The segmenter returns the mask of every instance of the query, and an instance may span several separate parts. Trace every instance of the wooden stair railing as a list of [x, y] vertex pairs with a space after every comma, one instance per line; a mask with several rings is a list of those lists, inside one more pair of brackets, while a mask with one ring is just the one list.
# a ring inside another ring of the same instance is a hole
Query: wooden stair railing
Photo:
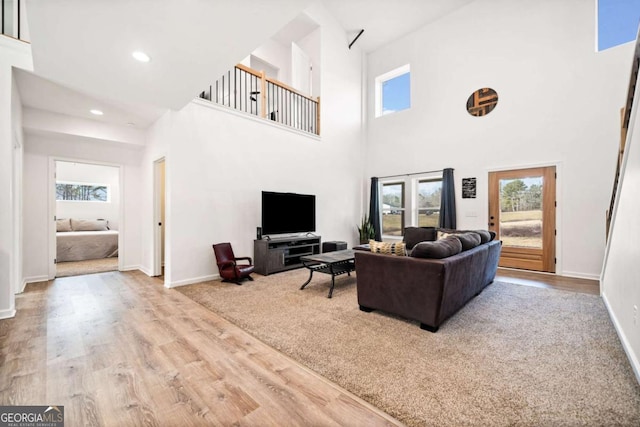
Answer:
[[611, 198], [609, 208], [606, 213], [606, 238], [608, 239], [617, 192], [620, 179], [621, 170], [627, 135], [630, 120], [631, 112], [636, 90], [636, 86], [638, 75], [640, 68], [640, 28], [636, 41], [631, 70], [630, 78], [625, 105], [621, 110], [621, 134], [615, 174]]
[[258, 71], [241, 64], [237, 64], [232, 71], [228, 71], [206, 90], [200, 93], [199, 97], [221, 105], [272, 121], [306, 132], [318, 135], [320, 134], [320, 98], [314, 98], [306, 95], [280, 81], [266, 76], [264, 71]]

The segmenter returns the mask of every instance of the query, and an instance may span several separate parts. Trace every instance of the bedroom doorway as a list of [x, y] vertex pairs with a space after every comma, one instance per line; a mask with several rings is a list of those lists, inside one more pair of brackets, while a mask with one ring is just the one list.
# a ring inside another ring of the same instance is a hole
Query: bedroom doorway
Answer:
[[120, 167], [63, 160], [55, 160], [54, 164], [55, 226], [55, 277], [65, 277], [119, 270], [119, 231], [121, 218], [120, 193]]

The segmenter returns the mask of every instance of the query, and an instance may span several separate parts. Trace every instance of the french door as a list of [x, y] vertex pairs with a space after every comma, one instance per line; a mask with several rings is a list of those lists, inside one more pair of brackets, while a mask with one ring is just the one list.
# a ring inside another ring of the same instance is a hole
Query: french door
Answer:
[[555, 247], [556, 173], [555, 166], [547, 167], [489, 172], [489, 229], [496, 233], [496, 239], [502, 240], [503, 244], [499, 266], [547, 272], [555, 272]]

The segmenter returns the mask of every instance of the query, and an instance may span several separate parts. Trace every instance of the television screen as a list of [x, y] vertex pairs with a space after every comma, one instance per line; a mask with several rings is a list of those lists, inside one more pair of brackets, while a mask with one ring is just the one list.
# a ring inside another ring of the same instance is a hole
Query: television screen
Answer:
[[309, 195], [290, 193], [267, 192], [263, 190], [262, 195], [262, 231], [263, 235], [305, 232], [311, 232], [316, 231], [315, 225], [315, 195]]

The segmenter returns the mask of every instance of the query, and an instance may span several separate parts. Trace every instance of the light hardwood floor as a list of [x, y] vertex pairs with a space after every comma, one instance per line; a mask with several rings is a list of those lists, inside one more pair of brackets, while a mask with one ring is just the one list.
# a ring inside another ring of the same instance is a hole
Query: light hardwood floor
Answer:
[[[138, 272], [111, 272], [58, 279], [28, 286], [26, 292], [16, 297], [17, 314], [15, 318], [0, 321], [0, 405], [65, 405], [66, 426], [127, 425], [306, 425], [322, 426], [355, 425], [369, 426], [402, 424], [283, 355], [178, 292], [163, 287], [161, 281]], [[598, 282], [500, 268], [496, 279], [531, 286], [548, 287], [578, 292], [599, 293]]]
[[502, 268], [498, 268], [497, 274], [495, 280], [523, 285], [562, 290], [596, 295], [600, 294], [599, 280], [565, 277], [553, 274], [522, 270]]
[[179, 426], [215, 425], [278, 426], [402, 425], [394, 419], [283, 355], [176, 291], [164, 288], [158, 279], [150, 278], [139, 272], [112, 272], [82, 276], [70, 277], [28, 286], [26, 292], [16, 297], [17, 314], [15, 318], [0, 321], [0, 405], [64, 405], [66, 426], [112, 425], [117, 426], [142, 425]]

